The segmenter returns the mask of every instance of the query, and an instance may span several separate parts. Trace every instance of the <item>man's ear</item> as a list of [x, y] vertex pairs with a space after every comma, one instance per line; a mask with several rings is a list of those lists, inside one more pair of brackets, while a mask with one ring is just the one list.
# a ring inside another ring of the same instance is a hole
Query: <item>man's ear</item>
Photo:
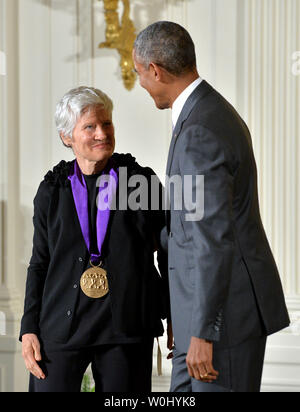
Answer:
[[61, 132], [60, 135], [61, 139], [66, 147], [72, 147], [72, 140], [69, 136], [65, 136], [64, 133]]
[[163, 72], [163, 68], [155, 63], [151, 62], [149, 66], [149, 69], [153, 75], [155, 81], [162, 81], [164, 73]]

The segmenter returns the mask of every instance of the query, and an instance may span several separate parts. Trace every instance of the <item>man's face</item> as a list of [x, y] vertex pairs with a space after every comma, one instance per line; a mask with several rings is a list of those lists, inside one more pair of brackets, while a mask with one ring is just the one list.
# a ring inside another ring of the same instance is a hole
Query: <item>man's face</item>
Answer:
[[138, 62], [135, 55], [135, 51], [133, 51], [133, 58], [134, 62], [135, 70], [139, 78], [140, 85], [148, 92], [153, 99], [158, 109], [162, 109], [161, 110], [170, 108], [171, 106], [168, 95], [166, 86], [164, 84], [159, 78], [155, 69], [151, 64], [147, 70], [142, 64]]

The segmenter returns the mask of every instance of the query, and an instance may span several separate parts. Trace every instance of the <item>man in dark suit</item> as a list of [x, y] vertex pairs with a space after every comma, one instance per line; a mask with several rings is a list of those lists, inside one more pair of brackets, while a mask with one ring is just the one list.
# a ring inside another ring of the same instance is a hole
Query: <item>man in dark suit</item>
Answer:
[[[133, 54], [135, 65], [141, 84], [150, 94], [159, 109], [172, 108], [173, 135], [168, 158], [167, 175], [168, 180], [180, 175], [182, 185], [171, 191], [170, 186], [166, 188], [170, 202], [170, 211], [166, 211], [169, 259], [169, 277], [172, 319], [175, 342], [171, 391], [216, 392], [230, 391], [247, 392], [260, 390], [266, 340], [267, 336], [289, 326], [289, 318], [278, 272], [260, 217], [257, 186], [257, 172], [250, 134], [247, 126], [232, 106], [197, 73], [194, 44], [188, 32], [179, 25], [169, 22], [159, 22], [150, 26], [138, 35]], [[185, 203], [180, 211], [175, 202], [190, 195], [190, 201]], [[202, 192], [202, 200], [195, 202]], [[188, 186], [186, 176], [192, 179]], [[198, 212], [203, 201], [204, 209]]]

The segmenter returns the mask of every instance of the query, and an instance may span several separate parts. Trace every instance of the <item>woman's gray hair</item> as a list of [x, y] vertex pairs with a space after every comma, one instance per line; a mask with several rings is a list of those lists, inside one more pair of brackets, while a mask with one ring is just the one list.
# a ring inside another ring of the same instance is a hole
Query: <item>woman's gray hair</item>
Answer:
[[186, 72], [191, 71], [196, 68], [196, 60], [195, 47], [192, 39], [186, 29], [176, 23], [165, 21], [160, 21], [149, 26], [138, 35], [134, 45], [136, 60], [148, 70], [150, 63], [152, 62], [162, 67], [172, 74], [179, 76]]
[[112, 116], [113, 106], [113, 102], [105, 93], [95, 88], [82, 86], [71, 90], [65, 94], [56, 107], [55, 119], [57, 130], [61, 138], [61, 133], [66, 137], [71, 137], [74, 129], [79, 118], [87, 108], [102, 105], [107, 112]]

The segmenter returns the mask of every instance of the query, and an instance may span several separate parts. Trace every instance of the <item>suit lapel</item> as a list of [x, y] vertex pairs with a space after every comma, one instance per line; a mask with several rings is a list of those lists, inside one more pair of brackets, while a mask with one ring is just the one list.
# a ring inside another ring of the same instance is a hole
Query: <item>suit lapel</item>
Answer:
[[172, 139], [170, 146], [167, 164], [166, 176], [169, 176], [171, 168], [174, 152], [177, 140], [182, 130], [184, 123], [187, 119], [198, 101], [202, 99], [206, 95], [214, 89], [210, 86], [207, 82], [203, 80], [200, 84], [189, 97], [186, 102], [183, 108], [176, 124], [175, 128], [173, 132]]
[[165, 213], [166, 219], [167, 233], [170, 234], [170, 220], [171, 216], [169, 208], [170, 207], [169, 200], [169, 191], [168, 178], [170, 174], [175, 148], [177, 140], [182, 130], [184, 123], [199, 100], [200, 100], [213, 90], [213, 89], [207, 82], [203, 80], [200, 84], [189, 97], [186, 102], [179, 117], [174, 130], [173, 133], [169, 151], [166, 173], [165, 195], [166, 197], [166, 208]]

